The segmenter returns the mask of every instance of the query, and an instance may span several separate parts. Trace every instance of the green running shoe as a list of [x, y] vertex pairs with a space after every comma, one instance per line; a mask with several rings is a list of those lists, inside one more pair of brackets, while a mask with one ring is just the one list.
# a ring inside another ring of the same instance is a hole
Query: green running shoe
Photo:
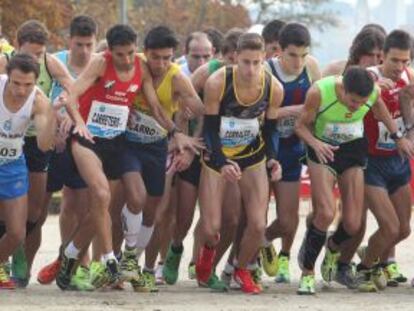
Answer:
[[70, 284], [73, 273], [74, 274], [77, 262], [77, 259], [72, 258], [68, 258], [65, 254], [62, 254], [62, 261], [60, 267], [60, 268], [56, 277], [56, 283], [58, 287], [62, 290], [66, 290], [69, 289]]
[[106, 267], [102, 262], [98, 261], [92, 261], [90, 265], [89, 276], [90, 274], [90, 283], [97, 289], [98, 289], [104, 286], [108, 281], [108, 277], [106, 271]]
[[278, 271], [278, 258], [277, 253], [272, 243], [270, 245], [266, 247], [262, 247], [260, 250], [261, 264], [262, 262], [263, 269], [267, 275], [271, 277], [276, 276], [276, 275]]
[[81, 266], [78, 266], [75, 273], [72, 277], [70, 284], [70, 288], [71, 290], [82, 291], [91, 291], [95, 290], [95, 287], [91, 284], [90, 277], [89, 269], [85, 267]]
[[229, 288], [225, 282], [223, 281], [213, 272], [212, 274], [206, 283], [198, 282], [199, 286], [204, 288], [208, 288], [214, 291], [220, 292], [224, 292], [228, 291]]
[[278, 269], [277, 274], [275, 280], [276, 283], [290, 283], [290, 279], [289, 262], [289, 258], [288, 256], [280, 255], [278, 259]]
[[373, 292], [377, 292], [378, 290], [373, 280], [372, 274], [372, 270], [370, 269], [366, 269], [368, 270], [361, 270], [356, 272], [356, 279], [357, 289], [361, 292], [366, 292], [364, 293]]
[[188, 278], [191, 280], [195, 280], [196, 278], [196, 272], [195, 267], [196, 267], [195, 263], [190, 263], [188, 267]]
[[27, 287], [30, 278], [29, 275], [28, 266], [25, 253], [24, 247], [25, 246], [21, 245], [15, 250], [12, 257], [11, 270], [11, 277], [18, 287], [23, 288]]
[[323, 280], [327, 282], [330, 282], [334, 280], [337, 272], [337, 266], [338, 260], [340, 256], [340, 252], [336, 252], [332, 251], [327, 247], [326, 248], [325, 256], [324, 258], [321, 267], [321, 272]]
[[135, 292], [150, 293], [158, 292], [158, 288], [156, 285], [155, 274], [151, 272], [147, 271], [144, 270], [140, 276], [138, 280], [135, 280], [131, 281], [132, 286]]
[[378, 290], [384, 290], [387, 286], [387, 278], [385, 273], [383, 269], [380, 265], [378, 265], [374, 267], [372, 271], [372, 279]]
[[299, 287], [297, 291], [297, 294], [302, 295], [314, 295], [315, 293], [315, 276], [313, 275], [303, 275], [300, 280]]
[[121, 260], [119, 266], [120, 266], [120, 270], [121, 276], [122, 281], [131, 281], [134, 279], [136, 279], [139, 273], [138, 268], [138, 264], [136, 256], [136, 249], [131, 250], [127, 249], [123, 252]]
[[387, 277], [387, 286], [395, 287], [398, 286], [398, 283], [403, 283], [407, 282], [408, 278], [403, 275], [400, 271], [398, 264], [395, 262], [389, 262], [385, 267], [384, 269]]
[[179, 267], [183, 252], [183, 248], [180, 253], [178, 253], [173, 250], [171, 244], [168, 250], [165, 262], [162, 272], [163, 276], [164, 279], [167, 284], [172, 285], [176, 283], [178, 278], [179, 272]]

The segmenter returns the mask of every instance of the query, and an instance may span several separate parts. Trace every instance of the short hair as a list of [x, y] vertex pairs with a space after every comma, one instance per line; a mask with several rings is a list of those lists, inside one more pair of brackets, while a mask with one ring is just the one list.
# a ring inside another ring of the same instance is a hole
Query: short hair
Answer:
[[169, 48], [176, 49], [179, 43], [179, 41], [174, 31], [169, 28], [165, 26], [158, 26], [151, 29], [147, 34], [144, 40], [144, 49], [158, 49]]
[[189, 53], [189, 49], [190, 43], [194, 40], [200, 40], [204, 39], [209, 41], [213, 45], [210, 39], [206, 33], [202, 32], [194, 32], [187, 36], [185, 43], [185, 54], [187, 54]]
[[345, 92], [355, 94], [362, 97], [366, 97], [370, 95], [374, 88], [374, 80], [371, 74], [366, 69], [359, 66], [354, 65], [347, 68], [343, 76], [343, 84]]
[[49, 33], [45, 25], [40, 22], [41, 21], [35, 20], [29, 20], [24, 23], [18, 28], [17, 33], [17, 40], [19, 47], [26, 43], [33, 43], [41, 45], [46, 45], [49, 37]]
[[279, 37], [279, 44], [282, 50], [286, 48], [290, 45], [301, 47], [309, 47], [311, 43], [311, 36], [308, 28], [301, 24], [297, 23], [288, 23], [280, 30]]
[[111, 49], [115, 46], [122, 46], [132, 44], [136, 44], [137, 42], [137, 35], [135, 31], [131, 26], [123, 24], [116, 24], [109, 29], [106, 34], [106, 38], [108, 45], [109, 49]]
[[376, 48], [382, 50], [384, 45], [385, 35], [381, 32], [374, 28], [367, 28], [363, 30], [356, 35], [349, 50], [349, 56], [348, 61], [349, 65], [357, 65], [359, 62], [362, 56], [367, 55]]
[[34, 73], [36, 80], [39, 76], [40, 72], [40, 65], [36, 60], [34, 57], [29, 54], [25, 53], [18, 53], [11, 57], [6, 67], [6, 71], [9, 76], [13, 70], [19, 70], [24, 73], [26, 74], [30, 73]]
[[222, 55], [228, 54], [228, 53], [236, 51], [237, 47], [237, 44], [240, 37], [244, 32], [241, 28], [232, 28], [225, 34], [221, 50]]
[[394, 30], [385, 38], [384, 49], [384, 53], [388, 53], [390, 49], [395, 48], [401, 50], [410, 50], [411, 52], [412, 46], [412, 39], [410, 35], [410, 34], [405, 31], [401, 30]]
[[237, 51], [240, 52], [244, 50], [257, 50], [264, 51], [264, 48], [265, 44], [263, 39], [261, 35], [254, 33], [243, 33], [239, 38], [237, 45]]
[[206, 33], [214, 48], [216, 53], [220, 51], [221, 51], [224, 38], [224, 36], [222, 32], [216, 28], [212, 27], [211, 27], [204, 30], [202, 31], [205, 33]]
[[89, 37], [97, 34], [97, 25], [95, 21], [92, 17], [85, 15], [80, 15], [73, 18], [70, 25], [70, 37], [78, 36], [83, 37]]
[[382, 25], [375, 23], [367, 23], [369, 24], [365, 24], [360, 31], [361, 32], [365, 30], [372, 29], [378, 31], [384, 35], [384, 38], [387, 34], [387, 33], [385, 29]]
[[279, 37], [280, 31], [286, 24], [287, 23], [283, 21], [278, 19], [274, 19], [265, 25], [262, 31], [262, 35], [266, 44], [279, 41]]

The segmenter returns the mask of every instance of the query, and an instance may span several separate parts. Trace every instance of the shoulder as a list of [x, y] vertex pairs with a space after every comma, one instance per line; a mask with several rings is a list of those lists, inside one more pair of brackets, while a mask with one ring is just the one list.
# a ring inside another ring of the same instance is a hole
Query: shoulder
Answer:
[[345, 60], [340, 60], [331, 63], [326, 66], [323, 71], [322, 74], [323, 77], [342, 74], [345, 68], [347, 61]]

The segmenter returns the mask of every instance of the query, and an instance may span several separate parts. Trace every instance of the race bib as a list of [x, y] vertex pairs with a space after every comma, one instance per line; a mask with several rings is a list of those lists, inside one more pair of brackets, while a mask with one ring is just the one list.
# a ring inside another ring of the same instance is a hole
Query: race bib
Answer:
[[97, 101], [93, 101], [88, 117], [86, 125], [93, 136], [104, 138], [112, 138], [117, 136], [125, 132], [127, 124], [129, 112], [129, 108], [125, 106], [110, 104]]
[[220, 134], [221, 142], [224, 147], [233, 147], [246, 146], [252, 143], [256, 138], [259, 134], [259, 129], [260, 127], [258, 118], [252, 119], [242, 119], [231, 117], [221, 117]]
[[4, 138], [0, 137], [0, 165], [3, 164], [13, 161], [18, 159], [22, 154], [23, 141], [22, 138], [13, 138], [15, 139]]
[[296, 119], [297, 118], [292, 116], [290, 117], [286, 117], [279, 120], [278, 119], [277, 126], [277, 130], [281, 138], [287, 138], [293, 135], [294, 133], [294, 128]]
[[159, 124], [154, 118], [136, 110], [132, 110], [127, 129], [127, 139], [131, 141], [145, 144], [152, 143], [156, 142], [163, 139], [167, 136], [167, 131], [159, 125]]
[[[380, 122], [378, 124], [379, 132], [378, 141], [377, 139], [376, 147], [379, 149], [391, 151], [396, 149], [396, 144], [394, 140], [390, 138], [391, 133], [389, 132], [384, 123]], [[394, 119], [397, 124], [399, 131], [403, 132], [404, 134], [405, 128], [405, 126], [402, 117], [398, 117], [400, 118]]]
[[364, 129], [362, 121], [358, 121], [351, 123], [328, 123], [325, 128], [323, 135], [323, 140], [324, 140], [335, 145], [337, 145], [351, 141], [355, 139], [363, 137]]

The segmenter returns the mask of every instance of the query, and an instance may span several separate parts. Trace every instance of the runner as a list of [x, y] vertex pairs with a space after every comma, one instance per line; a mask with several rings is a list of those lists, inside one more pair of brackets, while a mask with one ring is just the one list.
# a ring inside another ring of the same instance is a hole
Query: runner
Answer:
[[54, 135], [56, 127], [56, 120], [47, 98], [36, 85], [36, 81], [40, 73], [39, 65], [33, 57], [27, 54], [18, 54], [11, 58], [6, 67], [7, 75], [0, 75], [0, 206], [6, 227], [0, 240], [0, 289], [15, 289], [15, 283], [11, 280], [5, 270], [5, 263], [13, 252], [24, 240], [26, 232], [27, 207], [28, 201], [27, 196], [29, 185], [28, 173], [23, 152], [24, 136], [31, 120], [33, 120], [37, 134], [37, 143], [40, 150], [45, 151], [49, 150], [54, 144]]
[[[308, 145], [307, 156], [311, 183], [319, 186], [312, 188], [312, 199], [314, 211], [314, 215], [302, 244], [298, 258], [302, 274], [299, 287], [298, 294], [315, 294], [314, 264], [326, 240], [326, 231], [334, 219], [335, 211], [335, 204], [332, 190], [336, 181], [339, 186], [343, 208], [342, 219], [335, 233], [328, 239], [325, 256], [321, 269], [323, 280], [330, 282], [335, 275], [337, 268], [337, 261], [339, 257], [339, 247], [344, 241], [348, 240], [360, 230], [363, 211], [363, 168], [366, 164], [367, 143], [364, 137], [363, 120], [366, 114], [372, 109], [377, 119], [382, 121], [390, 132], [396, 135], [399, 131], [378, 94], [378, 91], [370, 74], [363, 68], [350, 66], [342, 78], [337, 76], [327, 77], [319, 81], [308, 91], [303, 112], [296, 123], [296, 133]], [[398, 148], [406, 154], [412, 154], [414, 148], [405, 138], [397, 140]]]
[[[238, 256], [238, 266], [235, 271], [235, 276], [244, 292], [257, 294], [261, 291], [252, 280], [250, 273], [245, 267], [257, 252], [264, 235], [268, 193], [266, 167], [271, 168], [272, 181], [280, 177], [280, 168], [276, 158], [276, 148], [274, 140], [277, 111], [282, 99], [283, 94], [280, 84], [264, 68], [262, 64], [265, 55], [264, 42], [260, 35], [250, 33], [240, 36], [237, 51], [237, 65], [220, 69], [208, 79], [204, 90], [206, 109], [204, 121], [204, 135], [210, 152], [204, 155], [200, 184], [200, 204], [202, 224], [201, 239], [203, 245], [196, 266], [197, 280], [205, 284], [211, 276], [216, 247], [220, 238], [221, 216], [222, 203], [227, 183], [239, 183], [247, 219], [247, 223]], [[264, 120], [263, 138], [258, 124]]]
[[270, 59], [274, 57], [277, 57], [281, 54], [281, 50], [279, 42], [280, 31], [286, 24], [285, 22], [277, 19], [271, 21], [265, 25], [262, 31], [262, 37], [264, 38], [265, 44], [266, 54], [265, 58]]

